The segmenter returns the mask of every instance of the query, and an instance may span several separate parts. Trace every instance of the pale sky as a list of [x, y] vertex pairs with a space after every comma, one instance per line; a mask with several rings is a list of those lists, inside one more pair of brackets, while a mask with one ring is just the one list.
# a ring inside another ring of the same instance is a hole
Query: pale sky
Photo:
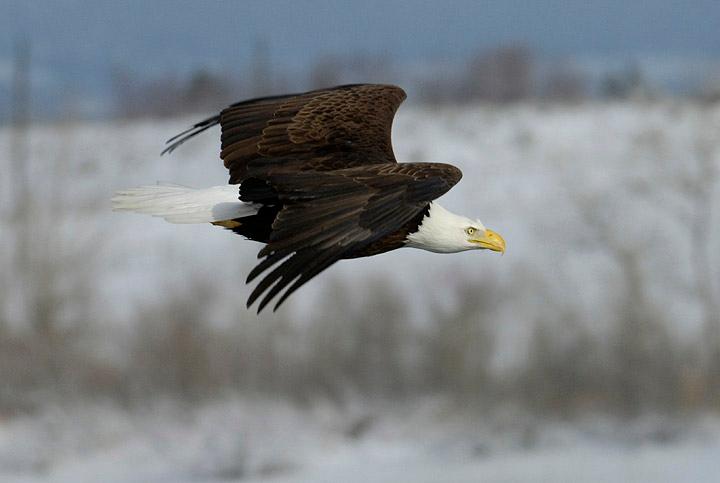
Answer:
[[0, 98], [7, 89], [14, 39], [21, 36], [32, 42], [34, 83], [49, 94], [67, 89], [90, 93], [102, 92], [114, 67], [122, 67], [147, 76], [186, 72], [201, 67], [239, 71], [249, 64], [258, 38], [268, 43], [273, 63], [291, 71], [300, 71], [325, 54], [350, 55], [359, 52], [373, 56], [382, 56], [395, 63], [459, 61], [482, 49], [513, 42], [527, 43], [539, 56], [633, 60], [647, 58], [679, 59], [718, 58], [720, 51], [720, 1], [714, 0], [592, 0], [447, 0], [429, 1], [355, 0], [227, 1], [171, 0], [0, 0]]

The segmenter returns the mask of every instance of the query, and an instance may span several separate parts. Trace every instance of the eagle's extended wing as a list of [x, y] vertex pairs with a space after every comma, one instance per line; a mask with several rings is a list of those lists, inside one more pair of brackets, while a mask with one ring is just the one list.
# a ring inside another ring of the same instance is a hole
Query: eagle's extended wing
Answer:
[[303, 170], [326, 171], [373, 164], [395, 163], [391, 142], [391, 127], [395, 112], [406, 96], [401, 88], [389, 85], [360, 84], [343, 86], [300, 94], [263, 98], [240, 102], [225, 109], [219, 114], [203, 121], [168, 141], [169, 145], [164, 152], [170, 152], [193, 136], [219, 123], [222, 129], [222, 148], [220, 156], [230, 172], [230, 184], [237, 184], [249, 176], [261, 178], [279, 170]]
[[460, 170], [450, 165], [435, 163], [403, 163], [366, 166], [325, 172], [277, 173], [269, 176], [267, 181], [277, 192], [284, 206], [275, 219], [270, 241], [258, 256], [263, 259], [248, 276], [248, 283], [282, 260], [282, 262], [261, 280], [248, 299], [248, 307], [264, 293], [258, 312], [285, 288], [288, 288], [275, 306], [276, 309], [288, 296], [313, 277], [340, 259], [348, 257], [372, 243], [398, 230], [414, 217], [419, 215], [429, 202], [447, 192], [462, 176]]

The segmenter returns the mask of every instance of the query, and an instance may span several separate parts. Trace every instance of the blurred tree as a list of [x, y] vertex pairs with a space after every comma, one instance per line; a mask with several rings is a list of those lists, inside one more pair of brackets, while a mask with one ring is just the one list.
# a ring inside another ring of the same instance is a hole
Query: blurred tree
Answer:
[[502, 295], [488, 287], [464, 286], [450, 312], [439, 312], [434, 315], [424, 350], [425, 359], [423, 368], [426, 374], [426, 383], [431, 389], [449, 393], [460, 401], [467, 400], [485, 403], [489, 402], [494, 390], [491, 366], [495, 345], [495, 334], [491, 322], [494, 309]]
[[554, 101], [576, 102], [588, 96], [588, 85], [587, 80], [581, 72], [571, 65], [565, 64], [554, 65], [549, 68], [547, 75], [542, 86], [541, 96], [546, 99]]
[[188, 112], [214, 111], [221, 109], [226, 105], [230, 103], [231, 95], [230, 89], [223, 76], [216, 75], [205, 69], [199, 69], [192, 74], [186, 86], [183, 91], [181, 102], [184, 110]]
[[116, 67], [113, 71], [113, 82], [116, 100], [116, 115], [121, 118], [135, 118], [147, 116], [156, 117], [166, 117], [183, 113], [187, 111], [183, 103], [185, 99], [183, 93], [184, 89], [183, 82], [173, 76], [166, 76], [152, 79], [148, 79], [121, 67]]
[[257, 39], [254, 45], [252, 56], [251, 69], [251, 75], [252, 79], [251, 86], [251, 97], [260, 97], [269, 95], [274, 92], [274, 85], [272, 75], [272, 68], [269, 43], [263, 39]]
[[545, 313], [536, 320], [530, 340], [527, 359], [521, 367], [517, 387], [521, 396], [521, 403], [528, 406], [538, 414], [552, 414], [568, 419], [585, 409], [599, 406], [602, 398], [604, 374], [603, 367], [596, 364], [598, 350], [596, 341], [584, 326], [579, 324], [577, 314], [556, 314], [557, 320], [549, 319]]
[[696, 282], [696, 293], [703, 311], [704, 339], [706, 345], [704, 357], [708, 382], [708, 397], [711, 403], [720, 408], [720, 284], [717, 279], [720, 271], [716, 238], [718, 234], [716, 204], [713, 199], [717, 196], [717, 182], [720, 177], [720, 149], [717, 142], [716, 134], [720, 124], [715, 117], [708, 121], [715, 124], [702, 135], [698, 136], [693, 154], [696, 162], [693, 176], [680, 181], [680, 186], [690, 200], [693, 208], [691, 216], [687, 218], [691, 235], [693, 269]]
[[665, 326], [649, 302], [646, 292], [647, 281], [644, 276], [638, 251], [615, 243], [613, 246], [623, 280], [623, 288], [618, 305], [618, 317], [610, 337], [611, 351], [611, 359], [614, 363], [614, 369], [611, 374], [611, 386], [616, 397], [614, 401], [621, 414], [627, 417], [636, 417], [650, 410], [672, 411], [677, 409], [681, 391], [680, 370], [681, 366], [677, 361], [677, 352]]
[[628, 99], [632, 97], [646, 97], [650, 95], [651, 90], [643, 74], [641, 67], [638, 63], [630, 63], [623, 69], [619, 71], [608, 73], [601, 82], [600, 93], [603, 98], [610, 99]]
[[116, 101], [116, 115], [121, 118], [134, 118], [146, 116], [157, 117], [165, 117], [191, 113], [209, 112], [221, 109], [230, 102], [238, 88], [234, 89], [229, 75], [220, 75], [203, 68], [193, 71], [185, 81], [172, 75], [151, 79], [142, 78], [122, 68], [116, 68], [113, 73]]
[[707, 75], [706, 79], [701, 83], [699, 88], [696, 90], [695, 95], [703, 102], [709, 104], [716, 104], [720, 102], [720, 71], [716, 69], [715, 71]]
[[309, 82], [309, 89], [317, 89], [324, 88], [341, 84], [341, 80], [343, 67], [340, 60], [333, 56], [326, 56], [319, 59], [314, 65], [311, 72]]
[[[593, 232], [591, 239], [597, 244], [596, 248], [609, 256], [614, 262], [618, 270], [620, 290], [615, 301], [615, 319], [609, 338], [609, 353], [606, 358], [610, 368], [606, 389], [606, 395], [611, 407], [627, 418], [636, 417], [649, 410], [675, 411], [681, 402], [682, 383], [681, 378], [684, 362], [680, 360], [681, 351], [671, 338], [662, 316], [663, 311], [648, 294], [649, 272], [643, 268], [643, 253], [649, 248], [640, 244], [630, 244], [613, 229], [612, 221], [616, 218], [608, 214], [609, 205], [603, 202], [607, 195], [590, 195], [586, 194], [576, 196], [577, 205], [589, 230]], [[646, 243], [652, 243], [649, 237]]]
[[28, 158], [28, 138], [31, 104], [30, 51], [30, 43], [25, 39], [17, 39], [15, 46], [13, 74], [11, 92], [11, 132], [9, 158], [12, 164], [11, 185], [8, 190], [13, 193], [14, 201], [11, 205], [14, 213], [11, 218], [18, 221], [27, 203], [29, 192], [29, 176], [27, 172]]
[[533, 84], [532, 73], [532, 56], [530, 51], [525, 45], [512, 45], [479, 54], [468, 66], [465, 82], [460, 95], [460, 99], [477, 99], [501, 103], [512, 102], [531, 97]]

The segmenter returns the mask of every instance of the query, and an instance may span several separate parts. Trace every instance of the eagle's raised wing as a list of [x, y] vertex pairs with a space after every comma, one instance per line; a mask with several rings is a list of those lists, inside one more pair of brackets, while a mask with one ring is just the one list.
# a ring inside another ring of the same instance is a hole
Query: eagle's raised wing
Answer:
[[[370, 244], [398, 230], [424, 210], [428, 202], [447, 192], [462, 176], [461, 171], [451, 165], [436, 163], [402, 163], [373, 165], [322, 172], [281, 172], [269, 175], [266, 182], [277, 192], [283, 207], [275, 219], [269, 242], [259, 253], [259, 258], [265, 258], [248, 275], [248, 283], [276, 264], [283, 261], [260, 281], [248, 299], [248, 306], [265, 293], [259, 305], [259, 311], [285, 288], [288, 288], [275, 306], [276, 309], [288, 296], [313, 277], [340, 259], [350, 257]], [[262, 190], [257, 190], [258, 196], [262, 196]], [[244, 201], [254, 201], [251, 196]]]
[[273, 201], [281, 206], [273, 222], [269, 240], [258, 256], [263, 259], [249, 274], [248, 283], [273, 267], [256, 286], [248, 301], [249, 306], [261, 296], [259, 311], [285, 289], [275, 308], [303, 284], [340, 259], [362, 256], [363, 250], [387, 236], [395, 233], [424, 212], [428, 202], [447, 192], [461, 178], [461, 172], [451, 165], [424, 163], [397, 163], [392, 149], [391, 128], [395, 112], [406, 96], [401, 88], [388, 85], [357, 84], [299, 94], [262, 98], [237, 103], [169, 140], [165, 152], [171, 151], [195, 135], [217, 124], [222, 128], [220, 156], [230, 172], [230, 184], [242, 183], [239, 195], [242, 201], [267, 204]]
[[222, 129], [220, 156], [229, 170], [231, 184], [240, 183], [249, 176], [262, 178], [282, 170], [301, 171], [310, 170], [319, 171], [334, 170], [366, 165], [395, 163], [391, 140], [391, 127], [395, 112], [407, 95], [401, 88], [389, 85], [360, 84], [343, 86], [300, 94], [262, 98], [237, 103], [225, 109], [218, 115], [207, 119], [169, 140], [165, 152], [170, 152], [193, 136], [219, 123]]

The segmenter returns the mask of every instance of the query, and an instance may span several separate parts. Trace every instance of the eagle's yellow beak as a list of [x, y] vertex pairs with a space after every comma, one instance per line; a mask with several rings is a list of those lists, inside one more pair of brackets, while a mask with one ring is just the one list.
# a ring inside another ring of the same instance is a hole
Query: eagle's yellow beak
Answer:
[[502, 236], [495, 232], [489, 229], [486, 229], [483, 235], [477, 238], [470, 239], [470, 242], [478, 244], [481, 248], [503, 253], [504, 254], [506, 245], [504, 240]]

